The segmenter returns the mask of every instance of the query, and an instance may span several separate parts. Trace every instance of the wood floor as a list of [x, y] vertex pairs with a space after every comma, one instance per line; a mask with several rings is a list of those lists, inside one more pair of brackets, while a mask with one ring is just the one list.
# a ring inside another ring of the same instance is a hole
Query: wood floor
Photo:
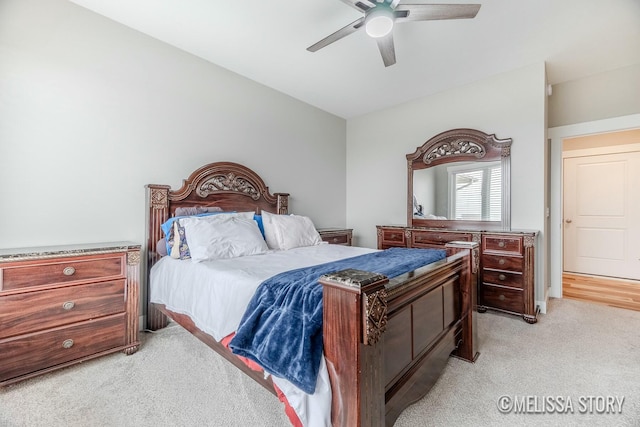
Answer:
[[611, 306], [640, 311], [640, 281], [636, 281], [603, 277], [599, 276], [583, 275], [568, 273], [563, 273], [563, 297], [566, 298], [603, 304]]

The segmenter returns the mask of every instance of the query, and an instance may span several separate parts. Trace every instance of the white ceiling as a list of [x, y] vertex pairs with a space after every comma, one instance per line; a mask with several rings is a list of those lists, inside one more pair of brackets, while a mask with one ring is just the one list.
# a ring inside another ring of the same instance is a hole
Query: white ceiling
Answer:
[[[338, 0], [72, 0], [77, 4], [225, 68], [341, 117], [350, 118], [535, 63], [546, 62], [549, 83], [555, 84], [630, 65], [640, 63], [640, 0], [485, 0], [475, 1], [443, 0], [442, 3], [480, 3], [481, 8], [475, 19], [401, 23], [394, 28], [397, 64], [385, 68], [375, 42], [362, 29], [314, 53], [308, 52], [307, 47], [362, 16], [358, 11]], [[404, 0], [400, 3], [429, 3], [424, 0]]]

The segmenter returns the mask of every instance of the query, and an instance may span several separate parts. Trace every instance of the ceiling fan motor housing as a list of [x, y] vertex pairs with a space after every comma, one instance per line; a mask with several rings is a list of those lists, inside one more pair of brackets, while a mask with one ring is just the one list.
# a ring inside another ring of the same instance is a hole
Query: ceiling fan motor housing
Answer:
[[365, 30], [368, 35], [374, 38], [384, 37], [391, 32], [395, 18], [394, 12], [390, 7], [385, 4], [381, 4], [368, 10], [365, 15]]

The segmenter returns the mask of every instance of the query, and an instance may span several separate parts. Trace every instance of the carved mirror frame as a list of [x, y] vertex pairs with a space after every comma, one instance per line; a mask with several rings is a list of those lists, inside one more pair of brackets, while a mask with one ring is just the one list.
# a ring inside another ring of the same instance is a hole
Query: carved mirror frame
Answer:
[[[511, 226], [510, 215], [510, 151], [512, 139], [498, 139], [494, 133], [490, 135], [478, 130], [461, 128], [443, 132], [428, 140], [413, 153], [406, 155], [408, 175], [407, 210], [407, 224], [412, 227], [459, 228], [463, 229], [492, 230], [499, 229], [509, 231]], [[413, 171], [427, 168], [440, 164], [471, 161], [485, 162], [498, 160], [501, 162], [502, 184], [502, 200], [501, 221], [438, 220], [414, 218], [413, 211]]]

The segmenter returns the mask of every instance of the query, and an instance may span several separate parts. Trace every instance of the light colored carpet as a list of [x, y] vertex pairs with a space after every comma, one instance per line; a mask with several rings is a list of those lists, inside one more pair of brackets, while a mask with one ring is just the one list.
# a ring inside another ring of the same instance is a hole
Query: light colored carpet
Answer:
[[[478, 316], [481, 356], [475, 364], [451, 358], [441, 378], [425, 398], [405, 410], [396, 423], [397, 427], [422, 426], [530, 426], [543, 424], [549, 426], [640, 426], [640, 313], [569, 300], [551, 300], [548, 314], [540, 316], [538, 324], [529, 325], [518, 318], [488, 312]], [[171, 326], [154, 334], [143, 334], [143, 345], [135, 355], [114, 354], [0, 389], [0, 427], [149, 426], [288, 426], [288, 421], [277, 398], [243, 375], [226, 361], [178, 326]], [[605, 414], [594, 411], [584, 413], [579, 401], [582, 396], [625, 397], [621, 413]], [[498, 399], [503, 395], [518, 399], [538, 399], [538, 406], [529, 407], [529, 413], [503, 414], [498, 409]], [[572, 400], [574, 414], [530, 413], [544, 408], [542, 398], [559, 396]]]

